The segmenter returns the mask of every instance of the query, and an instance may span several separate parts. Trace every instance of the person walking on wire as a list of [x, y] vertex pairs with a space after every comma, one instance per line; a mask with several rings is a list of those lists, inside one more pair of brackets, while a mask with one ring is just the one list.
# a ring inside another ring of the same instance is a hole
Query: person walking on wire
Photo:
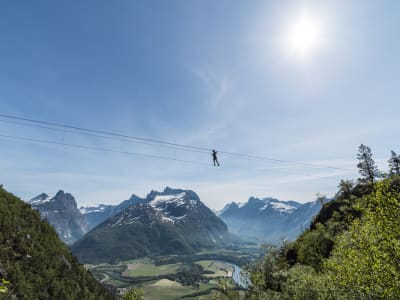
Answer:
[[220, 165], [217, 158], [217, 152], [216, 150], [212, 150], [212, 154], [213, 162], [214, 166], [220, 166]]

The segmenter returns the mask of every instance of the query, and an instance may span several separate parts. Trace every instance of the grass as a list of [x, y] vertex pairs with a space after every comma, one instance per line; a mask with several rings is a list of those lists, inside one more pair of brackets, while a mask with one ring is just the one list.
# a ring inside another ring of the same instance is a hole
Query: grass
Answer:
[[152, 286], [169, 287], [175, 286], [179, 287], [182, 286], [180, 283], [166, 279], [162, 279], [158, 281], [153, 284], [152, 285]]
[[175, 274], [181, 265], [180, 263], [175, 264], [171, 264], [156, 266], [153, 264], [148, 263], [144, 264], [140, 263], [133, 263], [135, 264], [130, 264], [130, 270], [129, 268], [129, 264], [127, 269], [123, 274], [124, 276], [133, 277], [160, 276], [161, 275]]
[[[146, 299], [157, 300], [174, 300], [185, 296], [189, 296], [195, 293], [209, 290], [215, 287], [215, 285], [205, 284], [201, 284], [199, 288], [196, 288], [188, 286], [178, 286], [174, 285], [170, 286], [157, 285], [157, 283], [141, 287], [143, 288]], [[197, 297], [189, 298], [187, 299], [198, 299], [198, 295]], [[210, 299], [209, 297], [203, 296], [203, 299]]]

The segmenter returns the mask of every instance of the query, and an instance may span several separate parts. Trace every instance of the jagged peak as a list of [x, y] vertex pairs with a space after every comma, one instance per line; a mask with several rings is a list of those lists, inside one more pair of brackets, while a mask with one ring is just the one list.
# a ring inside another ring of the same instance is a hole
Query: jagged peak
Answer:
[[77, 209], [77, 204], [75, 198], [70, 193], [66, 193], [62, 190], [60, 189], [54, 196], [44, 193], [40, 194], [40, 195], [33, 198], [29, 201], [29, 204], [36, 207], [44, 205], [46, 206], [50, 205], [54, 206], [55, 205], [66, 208], [73, 209]]
[[217, 211], [216, 212], [216, 213], [218, 216], [222, 214], [226, 211], [232, 209], [238, 209], [239, 207], [238, 203], [234, 202], [230, 202], [232, 203], [227, 203], [221, 210]]
[[61, 189], [56, 193], [55, 197], [60, 196], [65, 194], [65, 192]]
[[41, 193], [41, 194], [33, 198], [28, 201], [29, 203], [34, 205], [50, 201], [52, 199], [52, 195], [50, 195], [46, 193]]
[[142, 199], [142, 198], [136, 195], [137, 194], [132, 194], [128, 200], [133, 200]]

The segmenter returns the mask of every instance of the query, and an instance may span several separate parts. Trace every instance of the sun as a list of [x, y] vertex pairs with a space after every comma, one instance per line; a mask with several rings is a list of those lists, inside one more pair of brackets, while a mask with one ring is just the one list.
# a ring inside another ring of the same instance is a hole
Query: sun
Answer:
[[320, 24], [314, 19], [304, 12], [298, 19], [293, 22], [293, 24], [289, 30], [288, 38], [288, 42], [290, 50], [303, 57], [307, 56], [313, 52], [319, 46], [320, 38]]

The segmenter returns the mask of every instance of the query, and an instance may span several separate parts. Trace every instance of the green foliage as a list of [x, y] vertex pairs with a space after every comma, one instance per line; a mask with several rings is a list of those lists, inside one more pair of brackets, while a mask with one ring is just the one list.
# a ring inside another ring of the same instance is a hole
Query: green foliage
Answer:
[[293, 243], [285, 244], [278, 248], [270, 248], [262, 261], [257, 262], [250, 267], [251, 279], [254, 286], [247, 296], [248, 300], [257, 299], [333, 300], [340, 299], [400, 299], [400, 178], [394, 177], [373, 184], [365, 183], [355, 185], [342, 181], [335, 199], [323, 206], [320, 212], [313, 221], [309, 230], [305, 232]]
[[190, 263], [186, 265], [183, 265], [173, 277], [172, 279], [182, 284], [187, 286], [190, 285], [196, 287], [198, 287], [202, 278], [203, 278], [203, 267], [198, 264]]
[[302, 235], [297, 242], [297, 261], [303, 264], [308, 265], [313, 267], [317, 270], [321, 270], [323, 259], [328, 257], [333, 247], [333, 238], [328, 231], [325, 226], [318, 222], [314, 230], [308, 232]]
[[301, 265], [297, 265], [290, 269], [287, 280], [284, 287], [285, 296], [289, 299], [295, 300], [302, 299], [306, 299], [313, 300], [319, 299], [321, 288], [321, 280], [317, 280], [317, 274], [313, 267]]
[[122, 295], [121, 300], [145, 300], [144, 294], [142, 290], [137, 288], [133, 288], [131, 289]]
[[339, 189], [338, 193], [337, 193], [336, 197], [340, 197], [346, 199], [350, 199], [351, 197], [352, 189], [354, 188], [354, 184], [353, 181], [349, 180], [341, 180], [338, 187]]
[[377, 184], [375, 193], [368, 197], [369, 208], [367, 209], [363, 219], [355, 221], [349, 230], [338, 237], [332, 257], [326, 263], [327, 270], [330, 271], [330, 278], [337, 283], [339, 289], [344, 293], [351, 295], [351, 299], [400, 299], [400, 192], [390, 188], [388, 180]]
[[212, 299], [215, 300], [237, 300], [241, 299], [240, 296], [239, 291], [234, 289], [234, 288], [235, 287], [230, 284], [230, 280], [226, 278], [220, 278], [218, 282], [219, 292], [217, 292], [212, 295]]
[[0, 281], [0, 293], [8, 293], [9, 290], [8, 289], [10, 285], [10, 281], [6, 280], [5, 278], [1, 278]]
[[246, 271], [248, 271], [250, 275], [250, 279], [252, 283], [252, 293], [259, 296], [266, 290], [281, 291], [282, 284], [285, 280], [287, 276], [287, 265], [282, 263], [281, 256], [281, 252], [279, 248], [273, 245], [267, 245], [268, 249], [266, 254], [262, 260], [256, 262], [251, 265], [249, 265]]
[[100, 286], [90, 273], [85, 270], [72, 255], [68, 247], [60, 241], [54, 229], [46, 221], [42, 221], [38, 212], [32, 210], [30, 206], [0, 187], [0, 265], [7, 273], [7, 279], [12, 283], [9, 289], [14, 297], [31, 300], [38, 299], [115, 299], [104, 288]]

